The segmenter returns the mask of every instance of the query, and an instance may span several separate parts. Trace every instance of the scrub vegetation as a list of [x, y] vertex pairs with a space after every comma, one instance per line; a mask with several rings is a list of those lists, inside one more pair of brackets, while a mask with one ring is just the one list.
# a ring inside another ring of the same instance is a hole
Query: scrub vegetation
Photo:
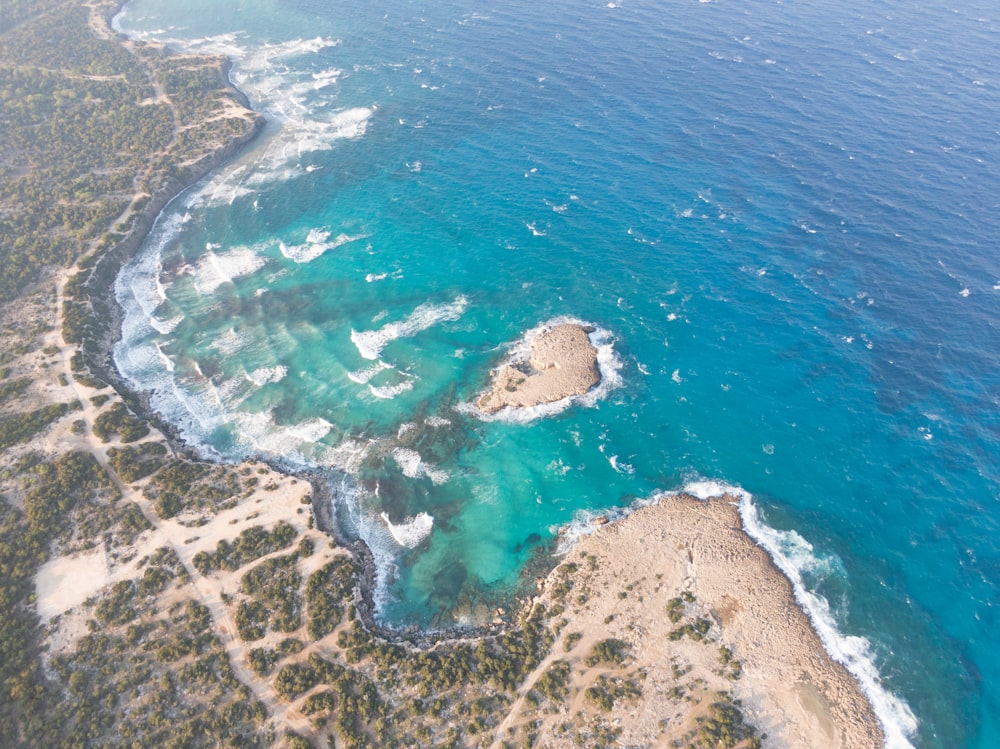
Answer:
[[[193, 554], [200, 527], [214, 521], [252, 523], [255, 512], [239, 516], [260, 480], [251, 468], [209, 464], [165, 441], [131, 396], [111, 390], [102, 354], [115, 318], [107, 288], [122, 260], [135, 248], [166, 201], [251, 137], [262, 121], [241, 109], [226, 83], [224, 60], [180, 55], [119, 39], [105, 25], [118, 4], [110, 0], [5, 0], [0, 9], [0, 319], [0, 744], [13, 747], [411, 747], [470, 747], [488, 743], [519, 700], [535, 711], [556, 711], [576, 699], [598, 714], [575, 734], [579, 746], [608, 746], [618, 735], [608, 713], [643, 698], [643, 675], [622, 638], [583, 643], [581, 633], [567, 634], [557, 660], [552, 654], [566, 608], [586, 603], [586, 587], [570, 595], [578, 569], [565, 564], [551, 610], [526, 602], [519, 620], [506, 630], [464, 639], [416, 642], [383, 636], [369, 627], [371, 604], [358, 589], [364, 569], [310, 524], [278, 521], [248, 525]], [[42, 622], [36, 581], [47, 562], [69, 559], [76, 553], [118, 572], [77, 604]], [[687, 740], [690, 746], [751, 746], [754, 739], [735, 702], [721, 695]], [[503, 731], [504, 746], [531, 745], [536, 723], [532, 717]], [[720, 666], [737, 679], [739, 662], [720, 650]], [[184, 534], [183, 540], [161, 545], [166, 529]], [[707, 633], [677, 617], [687, 636]], [[273, 718], [278, 713], [300, 720], [291, 729]]]

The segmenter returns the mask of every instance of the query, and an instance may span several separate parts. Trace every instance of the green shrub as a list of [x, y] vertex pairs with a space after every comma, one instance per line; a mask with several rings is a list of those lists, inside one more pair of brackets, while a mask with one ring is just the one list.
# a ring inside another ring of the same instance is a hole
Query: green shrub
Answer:
[[148, 435], [150, 430], [147, 423], [130, 412], [123, 402], [116, 402], [110, 408], [98, 415], [94, 422], [93, 433], [106, 443], [115, 435], [119, 436], [120, 440], [125, 443], [134, 442]]
[[596, 643], [593, 647], [590, 654], [586, 657], [585, 662], [588, 667], [593, 667], [601, 663], [608, 663], [619, 665], [624, 663], [628, 655], [628, 644], [620, 639], [610, 638]]
[[344, 604], [353, 598], [356, 569], [348, 557], [338, 557], [312, 574], [308, 580], [306, 587], [306, 604], [308, 616], [307, 631], [311, 639], [317, 640], [332, 632], [344, 617]]
[[163, 464], [162, 458], [167, 454], [167, 448], [161, 442], [145, 442], [138, 445], [128, 445], [121, 448], [113, 447], [108, 450], [108, 463], [124, 482], [130, 483], [145, 477], [157, 471]]
[[218, 569], [234, 571], [259, 558], [288, 547], [298, 534], [293, 527], [282, 520], [269, 531], [262, 526], [254, 526], [244, 529], [232, 543], [222, 540], [218, 542], [215, 552], [198, 552], [191, 562], [201, 574], [206, 575]]
[[5, 449], [16, 444], [26, 442], [54, 422], [72, 411], [80, 408], [80, 404], [75, 402], [71, 404], [65, 403], [52, 404], [29, 412], [14, 414], [0, 419], [0, 449]]

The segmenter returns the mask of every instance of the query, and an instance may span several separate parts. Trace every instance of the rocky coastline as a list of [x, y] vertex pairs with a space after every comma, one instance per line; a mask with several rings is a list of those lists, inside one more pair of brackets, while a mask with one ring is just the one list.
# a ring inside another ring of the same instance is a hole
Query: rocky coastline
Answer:
[[528, 350], [520, 350], [494, 371], [489, 388], [476, 399], [476, 407], [488, 414], [494, 414], [506, 408], [523, 409], [556, 402], [570, 397], [584, 395], [601, 382], [601, 375], [597, 361], [598, 352], [588, 337], [595, 329], [579, 323], [562, 323], [543, 327], [524, 341]]
[[[98, 259], [87, 290], [112, 313], [101, 320], [99, 329], [85, 338], [81, 346], [82, 358], [93, 375], [111, 384], [131, 408], [155, 425], [178, 452], [194, 453], [176, 427], [162, 418], [150, 405], [148, 396], [132, 391], [115, 367], [111, 352], [120, 330], [121, 316], [113, 288], [118, 271], [142, 245], [163, 210], [185, 190], [234, 157], [260, 134], [265, 120], [257, 114], [249, 131], [191, 167], [186, 179], [172, 178], [137, 211], [130, 233]], [[528, 408], [587, 393], [601, 382], [596, 349], [588, 338], [593, 329], [577, 323], [563, 323], [543, 330], [528, 341], [529, 349], [500, 366], [494, 373], [488, 388], [476, 401], [477, 407], [490, 414], [509, 408]], [[819, 664], [819, 674], [837, 686], [823, 700], [846, 700], [848, 717], [838, 714], [836, 706], [824, 710], [820, 720], [820, 738], [835, 736], [839, 746], [878, 746], [881, 734], [862, 693], [849, 674], [826, 654], [800, 607], [791, 599], [788, 581], [742, 529], [733, 526], [730, 510], [718, 510], [738, 549], [754, 556], [754, 564], [780, 598], [779, 605], [793, 624], [792, 634], [806, 642], [804, 660]], [[313, 471], [298, 471], [271, 461], [273, 468], [309, 481], [312, 487], [312, 510], [316, 526], [351, 553], [360, 571], [358, 613], [367, 627], [383, 638], [418, 648], [429, 648], [442, 641], [474, 640], [507, 632], [519, 618], [478, 628], [435, 632], [390, 629], [377, 622], [374, 599], [377, 572], [373, 555], [363, 541], [345, 538], [334, 517], [335, 490], [328, 475]], [[605, 525], [571, 554], [600, 554], [600, 548], [620, 549], [622, 537], [649, 538], [651, 533], [666, 533], [661, 525], [651, 524], [656, 511], [641, 511], [622, 521]], [[777, 715], [788, 718], [790, 707], [759, 696], [752, 703], [761, 722], [774, 724]], [[660, 571], [645, 560], [633, 568], [607, 567], [623, 575]], [[685, 577], [706, 601], [723, 600], [726, 592], [701, 593], [701, 578]], [[704, 515], [700, 500], [683, 499], [689, 517]], [[725, 615], [718, 610], [720, 605], [709, 604], [726, 633]], [[246, 106], [246, 97], [231, 85], [234, 96]], [[858, 740], [851, 739], [853, 727], [862, 726]], [[553, 572], [541, 588], [552, 590]], [[737, 652], [751, 648], [749, 638], [738, 647]], [[220, 64], [220, 74], [226, 77], [229, 62]], [[530, 599], [523, 604], [528, 609], [535, 607], [537, 599]], [[846, 720], [847, 730], [828, 720]], [[607, 538], [618, 539], [619, 546], [607, 546]], [[611, 560], [617, 552], [607, 551], [601, 558]], [[637, 609], [629, 615], [640, 619], [643, 613]], [[619, 612], [621, 623], [629, 620]]]

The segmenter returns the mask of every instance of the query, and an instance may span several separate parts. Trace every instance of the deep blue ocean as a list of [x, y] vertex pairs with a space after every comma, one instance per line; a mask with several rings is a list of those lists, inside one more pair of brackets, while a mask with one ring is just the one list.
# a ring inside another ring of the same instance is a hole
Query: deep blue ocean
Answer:
[[[240, 158], [177, 199], [117, 283], [126, 318], [115, 356], [122, 373], [193, 442], [228, 459], [258, 455], [328, 471], [343, 528], [366, 539], [380, 564], [380, 616], [391, 626], [449, 627], [478, 622], [523, 591], [522, 571], [550, 559], [557, 539], [587, 527], [589, 518], [673, 491], [741, 487], [746, 527], [789, 573], [829, 647], [859, 678], [887, 726], [890, 747], [1000, 747], [1000, 338], [1000, 8], [981, 0], [953, 3], [594, 0], [334, 3], [317, 0], [134, 0], [115, 21], [130, 36], [233, 58], [232, 80], [270, 120], [264, 136]], [[565, 317], [593, 324], [605, 379], [599, 393], [549, 408], [485, 419], [470, 406], [495, 367], [532, 328]]]

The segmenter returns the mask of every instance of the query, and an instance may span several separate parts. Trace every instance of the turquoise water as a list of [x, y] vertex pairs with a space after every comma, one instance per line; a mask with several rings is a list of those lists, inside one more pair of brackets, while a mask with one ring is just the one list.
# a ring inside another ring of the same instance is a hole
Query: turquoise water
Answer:
[[[989, 747], [1000, 745], [1000, 659], [995, 648], [1000, 560], [1000, 260], [996, 257], [1000, 17], [987, 3], [911, 8], [885, 3], [781, 3], [504, 2], [482, 11], [455, 2], [333, 5], [312, 0], [217, 2], [135, 0], [116, 23], [133, 36], [233, 57], [233, 80], [271, 121], [263, 139], [241, 158], [175, 201], [117, 286], [127, 316], [115, 355], [122, 373], [194, 442], [227, 458], [259, 454], [329, 471], [344, 528], [368, 541], [380, 563], [380, 613], [387, 625], [437, 627], [476, 622], [519, 593], [523, 566], [550, 555], [559, 529], [585, 527], [590, 516], [709, 480], [743, 488], [746, 525], [790, 573], [829, 646], [859, 676], [890, 732], [890, 746]], [[484, 419], [468, 406], [513, 344], [538, 325], [566, 316], [597, 326], [606, 377], [603, 392], [554, 412]]]

